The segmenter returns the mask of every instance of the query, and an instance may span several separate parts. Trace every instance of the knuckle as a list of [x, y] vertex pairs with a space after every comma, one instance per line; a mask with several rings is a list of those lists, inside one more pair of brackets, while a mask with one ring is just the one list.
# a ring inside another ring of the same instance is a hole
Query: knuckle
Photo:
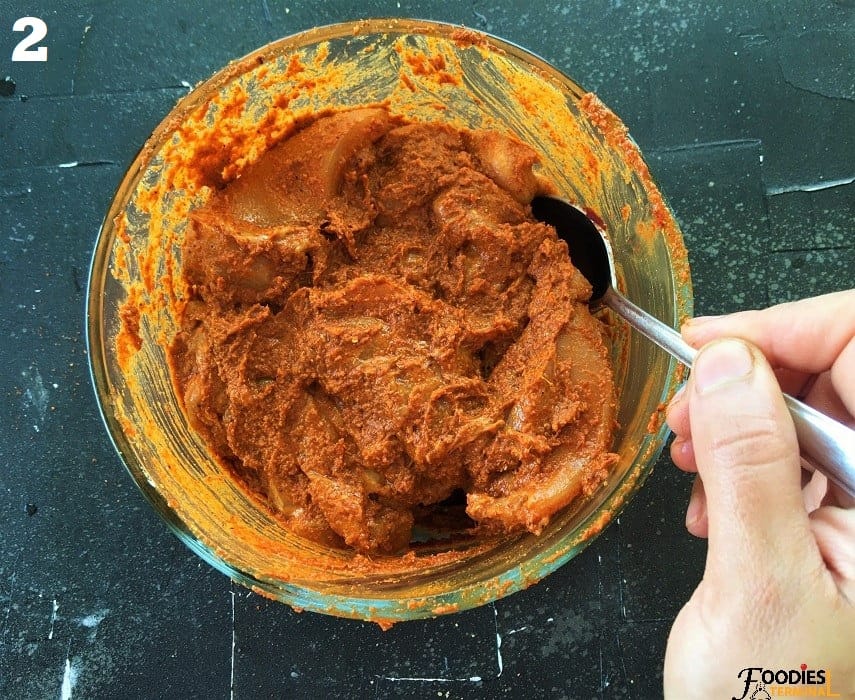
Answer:
[[779, 423], [772, 416], [744, 418], [727, 430], [717, 431], [711, 442], [710, 451], [714, 461], [725, 467], [756, 467], [778, 462], [794, 457], [795, 451], [794, 440], [787, 439], [781, 432]]

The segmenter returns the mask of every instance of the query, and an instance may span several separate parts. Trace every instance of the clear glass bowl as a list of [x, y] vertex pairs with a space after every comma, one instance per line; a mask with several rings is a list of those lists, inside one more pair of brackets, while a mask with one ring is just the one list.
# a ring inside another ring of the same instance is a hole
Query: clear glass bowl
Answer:
[[130, 474], [154, 508], [193, 551], [234, 580], [297, 608], [387, 623], [442, 614], [480, 605], [531, 585], [571, 559], [592, 540], [634, 494], [652, 468], [667, 436], [661, 411], [683, 373], [674, 360], [613, 318], [613, 355], [619, 392], [619, 427], [614, 448], [621, 459], [603, 487], [558, 514], [542, 534], [428, 545], [407, 556], [370, 559], [310, 542], [288, 533], [226, 475], [186, 420], [173, 387], [164, 349], [173, 335], [183, 293], [179, 248], [187, 213], [210, 195], [202, 176], [232, 178], [301, 117], [327, 108], [386, 103], [392, 112], [416, 119], [448, 121], [458, 126], [509, 130], [542, 154], [543, 174], [556, 184], [561, 194], [599, 216], [609, 233], [626, 295], [674, 327], [692, 311], [691, 284], [683, 239], [624, 127], [601, 103], [543, 60], [502, 40], [450, 25], [410, 20], [369, 20], [323, 27], [277, 41], [226, 67], [182, 99], [155, 131], [122, 180], [102, 228], [93, 259], [88, 290], [87, 323], [92, 376], [105, 424]]

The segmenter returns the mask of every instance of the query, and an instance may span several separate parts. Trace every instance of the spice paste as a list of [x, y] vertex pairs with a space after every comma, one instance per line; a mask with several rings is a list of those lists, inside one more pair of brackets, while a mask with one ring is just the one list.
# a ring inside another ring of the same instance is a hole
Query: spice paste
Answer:
[[550, 227], [533, 220], [529, 206], [532, 197], [551, 188], [536, 175], [537, 154], [527, 145], [497, 132], [460, 130], [441, 123], [407, 122], [376, 106], [315, 116], [192, 213], [182, 249], [182, 272], [190, 292], [169, 357], [188, 418], [220, 461], [293, 532], [329, 546], [348, 546], [365, 553], [394, 553], [408, 547], [416, 527], [440, 528], [447, 513], [465, 509], [464, 528], [486, 532], [541, 531], [554, 513], [602, 482], [617, 457], [610, 452], [615, 426], [615, 388], [602, 324], [588, 311], [589, 284], [571, 264], [565, 245]]

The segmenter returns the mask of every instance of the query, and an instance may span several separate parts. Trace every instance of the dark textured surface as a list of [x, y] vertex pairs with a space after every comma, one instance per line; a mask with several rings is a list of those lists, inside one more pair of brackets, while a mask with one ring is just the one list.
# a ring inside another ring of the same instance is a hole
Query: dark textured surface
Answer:
[[[89, 383], [83, 331], [83, 308], [88, 261], [102, 217], [123, 171], [152, 129], [186, 89], [227, 62], [268, 41], [315, 25], [364, 16], [413, 16], [462, 23], [497, 34], [542, 55], [602, 97], [628, 124], [683, 228], [692, 261], [698, 314], [756, 306], [853, 286], [855, 186], [855, 1], [710, 2], [608, 1], [536, 3], [493, 0], [455, 3], [366, 1], [290, 2], [7, 2], [0, 13], [0, 107], [0, 698], [228, 697], [385, 698], [461, 697], [650, 698], [661, 694], [661, 664], [670, 623], [701, 577], [705, 545], [686, 534], [682, 522], [690, 481], [664, 455], [649, 482], [616, 523], [570, 564], [535, 587], [478, 610], [381, 631], [374, 625], [293, 612], [234, 585], [184, 548], [157, 519], [126, 475], [103, 430]], [[48, 63], [11, 63], [14, 19], [33, 14], [48, 22]]]

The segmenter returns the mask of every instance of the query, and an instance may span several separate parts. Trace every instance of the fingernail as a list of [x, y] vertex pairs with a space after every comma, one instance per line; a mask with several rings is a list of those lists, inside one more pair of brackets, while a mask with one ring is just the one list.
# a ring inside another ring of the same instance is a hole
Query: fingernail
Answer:
[[754, 360], [750, 350], [743, 341], [732, 339], [723, 339], [709, 344], [700, 351], [694, 363], [693, 376], [695, 388], [699, 394], [707, 393], [725, 385], [743, 380], [749, 376], [753, 369]]
[[706, 496], [702, 480], [698, 476], [693, 483], [689, 502], [686, 513], [685, 522], [688, 529], [691, 530], [705, 518], [706, 508]]
[[687, 527], [691, 528], [693, 526], [699, 521], [702, 516], [705, 505], [702, 498], [694, 497], [690, 499], [686, 513], [685, 522]]
[[681, 326], [681, 332], [686, 332], [691, 333], [698, 330], [703, 326], [712, 321], [721, 317], [711, 315], [709, 316], [700, 316], [687, 319]]
[[680, 454], [683, 459], [690, 459], [692, 455], [693, 451], [693, 443], [689, 440], [684, 440], [675, 441]]

